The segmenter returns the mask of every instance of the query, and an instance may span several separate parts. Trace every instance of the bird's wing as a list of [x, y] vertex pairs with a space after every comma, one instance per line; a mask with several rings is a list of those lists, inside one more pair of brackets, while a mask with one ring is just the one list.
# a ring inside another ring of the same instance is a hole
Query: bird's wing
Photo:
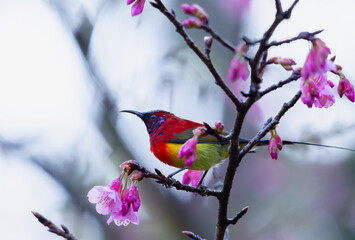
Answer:
[[[184, 143], [189, 139], [193, 137], [193, 133], [192, 131], [196, 128], [189, 128], [191, 129], [187, 129], [180, 133], [175, 133], [173, 138], [168, 141], [170, 143], [179, 143], [183, 144]], [[198, 143], [202, 143], [219, 144], [229, 144], [229, 141], [221, 141], [217, 138], [214, 136], [210, 135], [206, 135], [206, 136], [198, 138]], [[220, 134], [225, 136], [229, 134], [228, 132], [224, 131]]]

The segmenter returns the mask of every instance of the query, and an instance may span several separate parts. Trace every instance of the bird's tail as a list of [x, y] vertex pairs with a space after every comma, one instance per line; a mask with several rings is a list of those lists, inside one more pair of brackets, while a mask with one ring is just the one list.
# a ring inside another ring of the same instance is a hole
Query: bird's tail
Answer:
[[[355, 152], [355, 149], [348, 148], [336, 146], [328, 145], [313, 143], [306, 142], [294, 141], [282, 140], [283, 145], [304, 145], [321, 147], [337, 149], [344, 150], [348, 151]], [[269, 140], [260, 140], [257, 144], [257, 146], [265, 146], [269, 144]], [[244, 143], [248, 143], [249, 141], [245, 139], [240, 139], [240, 142]]]

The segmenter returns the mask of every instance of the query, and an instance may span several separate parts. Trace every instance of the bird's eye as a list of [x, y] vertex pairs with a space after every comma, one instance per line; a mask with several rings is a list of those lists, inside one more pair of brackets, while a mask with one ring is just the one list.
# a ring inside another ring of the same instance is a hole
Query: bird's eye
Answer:
[[151, 115], [150, 119], [153, 120], [157, 119], [157, 117], [154, 113], [153, 115]]

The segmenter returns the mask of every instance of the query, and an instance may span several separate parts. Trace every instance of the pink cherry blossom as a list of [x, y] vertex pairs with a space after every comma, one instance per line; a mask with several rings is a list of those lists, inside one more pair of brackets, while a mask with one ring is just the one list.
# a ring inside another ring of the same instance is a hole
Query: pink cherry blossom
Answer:
[[[91, 189], [88, 194], [88, 198], [91, 203], [96, 203], [96, 209], [98, 213], [105, 215], [111, 213], [111, 215], [107, 222], [109, 225], [113, 220], [117, 226], [123, 225], [126, 226], [130, 223], [139, 224], [139, 218], [138, 211], [140, 207], [141, 203], [137, 187], [133, 184], [127, 188], [128, 174], [124, 171], [118, 178], [114, 180], [107, 186], [96, 186]], [[125, 182], [124, 186], [122, 183], [123, 179]]]
[[283, 143], [282, 140], [278, 134], [276, 134], [276, 143], [278, 150], [280, 150], [281, 151], [283, 147]]
[[122, 204], [118, 194], [116, 191], [111, 189], [107, 186], [94, 186], [89, 192], [87, 196], [90, 203], [92, 203], [96, 204], [96, 210], [99, 214], [106, 215], [110, 213], [111, 212], [120, 211], [122, 207]]
[[113, 212], [107, 222], [107, 224], [109, 224], [113, 221], [118, 226], [122, 226], [120, 225], [126, 226], [130, 223], [132, 223], [138, 225], [139, 223], [140, 222], [138, 213], [133, 210], [132, 208], [128, 208], [128, 209], [125, 215], [123, 215], [121, 211], [119, 212]]
[[269, 132], [271, 133], [271, 138], [270, 136], [268, 148], [271, 158], [277, 160], [278, 156], [278, 151], [280, 150], [281, 152], [282, 148], [282, 141], [280, 137], [277, 133], [275, 129], [273, 129]]
[[340, 79], [339, 84], [337, 90], [340, 97], [342, 97], [345, 93], [345, 95], [350, 101], [354, 102], [355, 98], [354, 89], [354, 87], [346, 77], [344, 75], [343, 79]]
[[314, 105], [315, 107], [322, 108], [322, 107], [327, 108], [333, 105], [335, 101], [334, 94], [331, 88], [333, 84], [332, 82], [328, 80], [325, 74], [317, 75], [312, 76], [305, 80], [302, 77], [301, 82], [301, 89], [302, 93], [301, 98], [302, 102], [310, 108]]
[[330, 49], [326, 46], [324, 42], [318, 38], [316, 38], [312, 40], [312, 44], [313, 46], [308, 55], [304, 64], [302, 71], [302, 78], [305, 79], [309, 78], [312, 75], [318, 74], [319, 75], [325, 74], [328, 71], [336, 71], [337, 69], [334, 63], [329, 58], [328, 60], [328, 56], [331, 52]]
[[180, 159], [184, 157], [185, 155], [185, 166], [190, 167], [196, 159], [196, 155], [197, 155], [196, 151], [197, 141], [196, 137], [191, 137], [193, 138], [188, 139], [180, 148], [178, 152], [178, 158]]
[[232, 59], [227, 75], [229, 80], [232, 81], [234, 81], [240, 79], [246, 80], [248, 78], [249, 74], [249, 70], [247, 64], [243, 58], [237, 55]]
[[198, 184], [200, 180], [202, 175], [202, 171], [194, 170], [187, 170], [184, 174], [182, 179], [182, 183], [185, 184], [190, 184], [191, 182], [191, 186], [197, 187]]
[[135, 2], [132, 7], [131, 10], [131, 15], [133, 16], [140, 15], [138, 14], [142, 13], [144, 7], [145, 1], [146, 0], [127, 0], [127, 5], [129, 5], [133, 3], [134, 2]]
[[273, 138], [269, 140], [269, 144], [268, 148], [271, 158], [277, 160], [278, 154], [276, 139]]

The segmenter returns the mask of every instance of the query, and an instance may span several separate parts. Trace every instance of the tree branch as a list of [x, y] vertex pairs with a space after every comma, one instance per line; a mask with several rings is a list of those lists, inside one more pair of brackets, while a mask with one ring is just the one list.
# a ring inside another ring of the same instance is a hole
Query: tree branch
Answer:
[[254, 138], [250, 140], [248, 144], [241, 150], [239, 154], [239, 158], [241, 159], [256, 145], [258, 141], [262, 138], [272, 129], [278, 124], [280, 120], [287, 111], [294, 106], [301, 96], [301, 91], [299, 90], [293, 98], [288, 102], [283, 104], [282, 108], [281, 109], [278, 113], [273, 120], [272, 120], [261, 130], [260, 130]]
[[195, 53], [206, 66], [209, 70], [213, 76], [215, 80], [215, 82], [225, 93], [231, 100], [235, 105], [238, 109], [242, 106], [240, 101], [236, 96], [229, 88], [222, 79], [215, 68], [210, 59], [201, 52], [192, 40], [187, 34], [184, 29], [181, 23], [176, 19], [175, 15], [168, 11], [163, 3], [159, 0], [155, 0], [155, 2], [150, 2], [153, 7], [156, 8], [168, 18], [171, 23], [175, 26], [176, 30], [182, 37], [186, 43]]
[[185, 185], [175, 179], [169, 178], [164, 175], [157, 169], [155, 169], [156, 173], [152, 173], [145, 168], [140, 166], [137, 170], [143, 173], [145, 178], [151, 178], [157, 180], [156, 182], [164, 186], [169, 187], [174, 187], [178, 190], [183, 190], [189, 192], [196, 193], [202, 196], [213, 196], [217, 198], [219, 198], [221, 194], [221, 192], [219, 191], [200, 186], [196, 187], [188, 186], [190, 185]]
[[59, 228], [49, 220], [44, 217], [40, 214], [36, 212], [32, 212], [35, 217], [37, 218], [40, 223], [48, 228], [48, 231], [53, 233], [66, 239], [71, 240], [76, 240], [76, 238], [71, 234], [66, 226], [62, 225], [61, 226], [62, 229]]
[[279, 83], [272, 85], [264, 90], [262, 91], [260, 91], [258, 98], [260, 98], [270, 92], [282, 87], [283, 86], [293, 81], [294, 81], [298, 80], [301, 76], [300, 74], [293, 72], [291, 75], [291, 76], [284, 80], [279, 82]]
[[233, 219], [229, 219], [229, 224], [231, 224], [235, 225], [247, 212], [249, 208], [248, 206], [244, 207]]
[[236, 47], [232, 45], [232, 44], [225, 40], [218, 34], [208, 25], [205, 24], [201, 26], [201, 29], [204, 29], [207, 33], [211, 34], [214, 38], [215, 39], [221, 43], [221, 45], [225, 47], [233, 52], [235, 52], [235, 49]]

